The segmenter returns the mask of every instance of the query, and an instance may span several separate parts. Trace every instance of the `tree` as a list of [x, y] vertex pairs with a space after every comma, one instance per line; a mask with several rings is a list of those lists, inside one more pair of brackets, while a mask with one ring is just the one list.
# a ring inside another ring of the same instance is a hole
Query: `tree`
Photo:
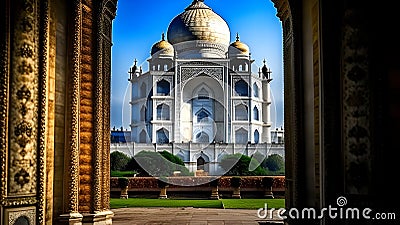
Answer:
[[167, 151], [162, 151], [164, 152], [160, 152], [160, 153], [163, 157], [169, 161], [178, 165], [185, 166], [184, 162], [178, 157], [172, 154]]
[[130, 161], [127, 166], [129, 170], [133, 170], [137, 171], [139, 176], [167, 177], [173, 175], [174, 171], [181, 171], [181, 175], [185, 176], [190, 175], [189, 170], [185, 167], [183, 162], [177, 157], [167, 152], [160, 152], [162, 153], [151, 151], [141, 151], [134, 156]]
[[275, 154], [271, 154], [273, 155], [268, 156], [268, 158], [266, 158], [262, 164], [263, 167], [266, 168], [271, 171], [279, 171], [283, 169], [284, 169], [284, 160], [281, 155]]
[[[266, 171], [261, 167], [259, 162], [255, 160], [253, 160], [249, 157], [239, 153], [236, 154], [224, 156], [220, 164], [222, 168], [226, 171], [227, 171], [225, 175], [232, 176], [259, 176], [266, 175]], [[249, 168], [256, 168], [250, 172]]]
[[128, 163], [130, 161], [130, 157], [127, 155], [123, 153], [118, 151], [115, 151], [110, 154], [110, 167], [111, 171], [125, 171]]

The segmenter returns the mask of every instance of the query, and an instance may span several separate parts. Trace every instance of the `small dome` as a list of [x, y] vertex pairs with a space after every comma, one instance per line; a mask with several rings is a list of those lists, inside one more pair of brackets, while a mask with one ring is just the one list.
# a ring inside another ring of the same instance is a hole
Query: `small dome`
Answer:
[[153, 45], [151, 50], [151, 54], [152, 56], [156, 54], [160, 56], [168, 56], [173, 57], [174, 55], [174, 49], [172, 45], [167, 41], [165, 40], [165, 36], [163, 32], [162, 36], [162, 40]]
[[250, 52], [250, 48], [247, 45], [240, 41], [239, 35], [237, 33], [236, 41], [231, 44], [229, 48], [229, 55], [235, 55], [240, 54], [244, 55], [249, 56]]
[[221, 44], [227, 46], [229, 45], [230, 35], [230, 31], [226, 21], [222, 18], [203, 2], [205, 0], [194, 0], [190, 6], [186, 8], [184, 12], [175, 17], [171, 22], [168, 28], [168, 41], [174, 45], [178, 43], [189, 41], [194, 41], [198, 40], [207, 41], [217, 44]]

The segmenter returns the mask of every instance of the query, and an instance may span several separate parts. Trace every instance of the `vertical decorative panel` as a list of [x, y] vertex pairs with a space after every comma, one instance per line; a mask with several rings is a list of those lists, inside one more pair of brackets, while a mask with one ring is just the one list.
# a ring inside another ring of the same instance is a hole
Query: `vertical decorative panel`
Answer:
[[45, 220], [44, 216], [46, 212], [46, 181], [47, 177], [46, 174], [47, 170], [46, 165], [47, 140], [48, 120], [48, 98], [49, 94], [48, 90], [49, 64], [49, 40], [50, 24], [49, 0], [40, 0], [40, 18], [38, 19], [40, 23], [39, 36], [39, 68], [38, 72], [39, 78], [39, 103], [38, 140], [38, 179], [38, 210], [37, 224], [44, 224]]
[[71, 76], [69, 81], [70, 89], [68, 105], [68, 124], [66, 125], [68, 128], [68, 142], [66, 152], [66, 180], [65, 178], [66, 186], [65, 194], [66, 212], [69, 213], [77, 213], [78, 211], [79, 178], [79, 133], [80, 93], [80, 62], [81, 40], [81, 23], [82, 15], [81, 0], [75, 0], [72, 2], [73, 10], [72, 15], [74, 19], [72, 23], [72, 54], [71, 63]]
[[94, 156], [93, 169], [94, 174], [93, 181], [93, 197], [94, 207], [93, 205], [95, 211], [102, 211], [102, 195], [104, 194], [102, 191], [102, 181], [107, 178], [101, 176], [102, 172], [102, 160], [104, 144], [103, 141], [103, 112], [105, 111], [103, 108], [103, 31], [104, 27], [103, 2], [99, 7], [97, 18], [97, 33], [96, 37], [97, 49], [97, 54], [96, 58], [97, 62], [97, 68], [96, 75], [94, 83], [94, 89], [96, 90], [94, 94], [94, 136], [94, 145], [93, 158]]
[[317, 206], [319, 205], [320, 191], [320, 146], [319, 133], [320, 135], [320, 121], [319, 117], [320, 111], [320, 87], [319, 89], [320, 83], [320, 41], [319, 34], [320, 34], [319, 27], [319, 3], [320, 2], [316, 1], [312, 8], [312, 28], [313, 36], [312, 34], [313, 40], [313, 62], [314, 96], [314, 144], [315, 172], [315, 202]]
[[11, 24], [13, 24], [11, 35], [12, 39], [10, 61], [11, 66], [10, 87], [9, 121], [8, 172], [8, 196], [16, 197], [21, 196], [33, 196], [37, 194], [36, 178], [37, 180], [38, 136], [39, 82], [38, 67], [39, 60], [38, 53], [38, 13], [38, 8], [36, 0], [27, 0], [25, 1], [17, 0], [11, 2], [12, 16]]
[[101, 183], [102, 199], [102, 207], [105, 211], [109, 209], [110, 193], [110, 135], [110, 100], [111, 92], [110, 94], [111, 86], [111, 59], [112, 37], [112, 22], [116, 14], [117, 0], [107, 0], [109, 1], [104, 1], [101, 9], [102, 19], [100, 20], [102, 29], [101, 32], [102, 39], [101, 54], [102, 59], [101, 60], [102, 84], [98, 84], [102, 86], [102, 112], [103, 110], [102, 119], [102, 131], [106, 131], [102, 133], [103, 146], [102, 151], [102, 157], [99, 162], [102, 166], [102, 179]]
[[[109, 166], [110, 162], [110, 119], [110, 101], [111, 92], [110, 94], [111, 86], [111, 42], [106, 41], [104, 44], [104, 65], [103, 96], [104, 106], [103, 123], [104, 129], [103, 138], [103, 144], [104, 148], [102, 166], [103, 164], [103, 173], [105, 177], [103, 185], [103, 204], [108, 204], [104, 206], [109, 208], [108, 202], [110, 197], [110, 184], [109, 180], [110, 176], [110, 170]], [[108, 19], [106, 23], [111, 23]]]
[[287, 133], [285, 136], [285, 146], [286, 150], [285, 154], [286, 166], [286, 207], [293, 207], [297, 205], [298, 196], [299, 194], [297, 188], [298, 178], [298, 135], [298, 109], [297, 107], [299, 103], [295, 97], [298, 96], [295, 73], [294, 56], [294, 39], [292, 17], [293, 17], [288, 0], [272, 0], [277, 11], [277, 15], [282, 22], [283, 34], [283, 55], [284, 63], [283, 61], [284, 75], [284, 99], [285, 111], [284, 113], [285, 129]]
[[[5, 220], [13, 224], [22, 221], [38, 224], [44, 224], [45, 204], [45, 172], [46, 164], [45, 160], [46, 150], [47, 110], [48, 42], [49, 14], [48, 1], [28, 0], [16, 0], [14, 1], [4, 1], [1, 6], [6, 12], [2, 20], [1, 55], [2, 53], [1, 82], [0, 96], [2, 103], [0, 108], [2, 113], [0, 138], [1, 148], [2, 179], [1, 194], [1, 202], [3, 206], [9, 206], [17, 208], [8, 208], [4, 210]], [[28, 208], [24, 205], [36, 205]]]
[[370, 79], [368, 59], [368, 28], [367, 21], [361, 18], [367, 18], [365, 10], [359, 7], [363, 4], [357, 1], [359, 4], [353, 3], [346, 8], [344, 18], [344, 23], [342, 35], [342, 77], [343, 81], [342, 90], [343, 112], [343, 140], [345, 171], [345, 192], [351, 194], [368, 194], [370, 185], [369, 175], [371, 171], [371, 166], [370, 162], [371, 154], [371, 138], [370, 134], [371, 126], [370, 122], [371, 116], [371, 105], [369, 88], [370, 84]]
[[7, 185], [7, 169], [6, 165], [7, 161], [8, 137], [8, 101], [9, 99], [8, 95], [9, 75], [9, 47], [10, 43], [9, 12], [7, 9], [9, 8], [9, 0], [5, 0], [0, 2], [0, 10], [1, 14], [0, 21], [0, 73], [0, 137], [0, 167], [1, 165], [0, 174], [1, 178], [0, 195], [0, 201], [3, 202], [6, 197]]
[[96, 191], [93, 181], [97, 179], [96, 176], [93, 165], [94, 159], [93, 155], [95, 151], [94, 146], [95, 144], [93, 139], [95, 114], [96, 114], [94, 107], [94, 97], [96, 92], [94, 71], [95, 67], [95, 61], [94, 59], [96, 54], [95, 47], [94, 35], [96, 27], [93, 15], [93, 5], [92, 1], [82, 0], [82, 25], [81, 36], [80, 79], [80, 112], [79, 117], [80, 121], [79, 132], [80, 139], [79, 154], [79, 211], [82, 213], [88, 213], [92, 211], [93, 207], [93, 195]]

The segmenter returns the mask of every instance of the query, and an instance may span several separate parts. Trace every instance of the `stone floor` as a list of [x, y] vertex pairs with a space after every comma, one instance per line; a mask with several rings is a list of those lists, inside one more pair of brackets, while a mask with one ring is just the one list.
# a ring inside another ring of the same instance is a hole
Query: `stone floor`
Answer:
[[178, 225], [247, 225], [270, 224], [278, 224], [271, 222], [279, 222], [280, 221], [274, 220], [269, 223], [265, 220], [259, 219], [257, 215], [257, 210], [218, 209], [191, 208], [124, 208], [120, 209], [113, 209], [114, 214], [113, 221], [113, 225], [171, 225], [169, 224]]

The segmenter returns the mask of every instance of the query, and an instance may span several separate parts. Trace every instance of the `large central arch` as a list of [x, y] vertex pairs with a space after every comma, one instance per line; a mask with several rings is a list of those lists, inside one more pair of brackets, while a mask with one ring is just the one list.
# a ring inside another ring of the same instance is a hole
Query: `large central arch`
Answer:
[[[216, 139], [217, 140], [224, 140], [225, 131], [221, 132], [226, 125], [224, 122], [224, 114], [226, 110], [224, 106], [224, 94], [223, 89], [218, 81], [214, 78], [205, 74], [204, 75], [193, 78], [186, 82], [182, 89], [182, 99], [181, 105], [184, 106], [180, 112], [183, 118], [187, 118], [181, 125], [181, 135], [189, 135], [184, 131], [188, 129], [192, 133], [190, 138], [185, 138], [197, 143], [200, 139], [197, 138], [199, 135], [203, 137], [207, 136], [209, 143]], [[201, 120], [198, 119], [204, 116]], [[206, 135], [201, 135], [203, 133]]]

